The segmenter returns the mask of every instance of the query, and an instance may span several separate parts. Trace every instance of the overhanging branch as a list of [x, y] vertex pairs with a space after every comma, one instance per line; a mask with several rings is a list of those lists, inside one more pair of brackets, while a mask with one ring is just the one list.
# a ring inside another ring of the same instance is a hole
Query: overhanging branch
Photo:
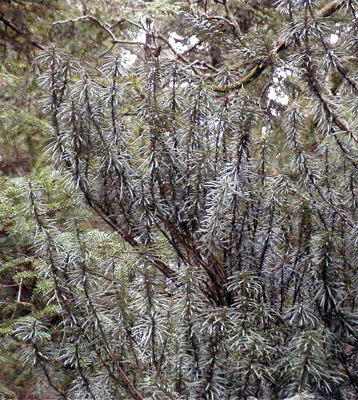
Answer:
[[[261, 75], [261, 74], [266, 68], [268, 64], [264, 62], [260, 61], [250, 69], [246, 75], [241, 79], [237, 82], [231, 85], [226, 86], [222, 85], [214, 85], [213, 87], [214, 91], [219, 92], [227, 92], [235, 90], [239, 90], [251, 83], [257, 78]], [[319, 10], [315, 15], [316, 18], [324, 18], [328, 17], [338, 10], [343, 6], [344, 0], [334, 0]], [[277, 39], [275, 43], [274, 50], [277, 55], [288, 47], [288, 43], [281, 39]]]

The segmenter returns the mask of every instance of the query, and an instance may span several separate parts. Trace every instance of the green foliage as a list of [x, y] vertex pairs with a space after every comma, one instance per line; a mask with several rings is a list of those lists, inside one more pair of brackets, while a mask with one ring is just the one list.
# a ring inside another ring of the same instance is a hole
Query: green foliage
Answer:
[[[298, 398], [351, 399], [357, 395], [358, 379], [356, 366], [357, 328], [357, 133], [356, 1], [253, 1], [139, 2], [93, 0], [82, 4], [61, 1], [48, 13], [32, 3], [41, 17], [37, 22], [30, 17], [22, 30], [41, 36], [41, 51], [37, 46], [36, 69], [42, 76], [27, 89], [36, 95], [40, 109], [25, 109], [16, 88], [22, 81], [16, 70], [2, 69], [7, 91], [14, 102], [1, 111], [2, 143], [27, 158], [24, 167], [4, 168], [0, 190], [1, 282], [8, 296], [1, 296], [2, 334], [12, 338], [18, 356], [42, 386], [46, 381], [55, 397], [65, 399], [197, 399]], [[31, 46], [18, 31], [13, 43]], [[45, 22], [56, 22], [49, 28]]]

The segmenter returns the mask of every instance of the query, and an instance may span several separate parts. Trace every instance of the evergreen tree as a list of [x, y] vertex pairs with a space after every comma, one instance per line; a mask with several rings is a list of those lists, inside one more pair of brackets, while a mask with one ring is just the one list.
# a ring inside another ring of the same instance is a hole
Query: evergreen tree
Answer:
[[[55, 21], [52, 27], [60, 33], [59, 45], [53, 44], [38, 52], [37, 66], [42, 73], [39, 80], [45, 94], [41, 100], [42, 111], [53, 128], [47, 150], [53, 163], [35, 177], [16, 180], [19, 213], [31, 231], [33, 272], [17, 273], [17, 279], [36, 279], [29, 311], [9, 317], [4, 329], [24, 344], [21, 358], [47, 380], [59, 399], [250, 399], [302, 398], [349, 399], [358, 396], [357, 345], [357, 150], [357, 1], [268, 0], [181, 2], [89, 2], [71, 10], [71, 17]], [[79, 34], [76, 51], [63, 38], [68, 25]], [[91, 34], [102, 40], [88, 49]]]

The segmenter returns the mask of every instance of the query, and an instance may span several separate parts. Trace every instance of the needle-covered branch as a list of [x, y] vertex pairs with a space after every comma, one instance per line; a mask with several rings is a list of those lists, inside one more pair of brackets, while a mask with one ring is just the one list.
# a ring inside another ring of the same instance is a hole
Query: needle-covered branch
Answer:
[[[267, 67], [267, 63], [260, 61], [255, 65], [237, 82], [228, 86], [221, 86], [217, 85], [213, 86], [214, 90], [218, 92], [228, 92], [234, 90], [239, 90], [251, 83], [262, 74]], [[344, 1], [338, 0], [334, 0], [322, 8], [315, 14], [314, 18], [326, 18], [330, 16], [337, 11], [344, 5]], [[285, 40], [277, 39], [273, 47], [276, 54], [283, 52], [287, 48], [288, 44]]]

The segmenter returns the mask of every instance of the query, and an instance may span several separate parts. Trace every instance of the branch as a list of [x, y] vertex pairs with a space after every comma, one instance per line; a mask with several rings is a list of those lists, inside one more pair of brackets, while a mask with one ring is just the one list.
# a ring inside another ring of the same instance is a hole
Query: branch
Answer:
[[169, 42], [169, 41], [162, 36], [160, 35], [156, 35], [156, 39], [157, 38], [165, 43], [168, 47], [176, 56], [178, 58], [184, 62], [188, 64], [190, 64], [190, 61], [184, 57], [181, 53], [177, 52]]
[[317, 12], [316, 17], [323, 17], [323, 18], [327, 17], [331, 15], [338, 10], [343, 6], [344, 1], [340, 0], [336, 0], [332, 1]]
[[52, 26], [76, 22], [81, 21], [89, 20], [94, 22], [111, 37], [111, 46], [101, 53], [99, 57], [102, 57], [112, 50], [116, 44], [127, 45], [131, 45], [148, 47], [147, 43], [144, 43], [137, 41], [124, 40], [118, 39], [112, 30], [114, 28], [121, 23], [125, 22], [136, 27], [140, 29], [145, 29], [141, 25], [124, 18], [121, 19], [111, 26], [110, 27], [101, 22], [99, 19], [91, 15], [86, 15], [75, 18], [72, 18], [60, 21], [56, 21], [50, 25]]
[[226, 92], [238, 89], [239, 90], [253, 81], [265, 70], [267, 65], [266, 64], [261, 62], [261, 63], [255, 65], [242, 79], [235, 83], [231, 85], [226, 86], [214, 85], [213, 88], [216, 92]]
[[86, 16], [81, 16], [73, 19], [71, 18], [66, 20], [58, 21], [55, 22], [50, 25], [52, 26], [69, 23], [71, 22], [72, 23], [77, 22], [83, 20], [91, 20], [96, 23], [99, 27], [106, 31], [111, 37], [113, 41], [116, 41], [117, 40], [114, 34], [111, 30], [111, 29], [106, 26], [100, 21], [96, 18], [90, 15], [84, 15]]
[[[100, 55], [101, 57], [108, 53], [108, 52], [112, 50], [113, 46], [117, 44], [126, 45], [142, 46], [147, 48], [151, 48], [153, 51], [157, 49], [153, 48], [146, 43], [141, 42], [137, 41], [123, 40], [117, 38], [112, 30], [115, 27], [120, 23], [125, 22], [147, 32], [147, 30], [141, 25], [129, 20], [125, 18], [121, 19], [111, 26], [107, 26], [103, 23], [97, 18], [91, 15], [86, 15], [75, 18], [72, 18], [55, 22], [50, 25], [52, 26], [88, 20], [93, 21], [111, 37], [111, 46]], [[186, 64], [190, 65], [190, 61], [182, 54], [176, 51], [166, 38], [160, 35], [153, 36], [166, 44], [169, 49], [175, 56]], [[194, 49], [201, 41], [195, 43], [192, 47], [184, 52], [184, 54]], [[208, 64], [207, 67], [213, 69]]]
[[[0, 22], [1, 20], [4, 24], [4, 25], [8, 27], [17, 33], [18, 35], [27, 39], [29, 39], [29, 41], [33, 46], [38, 48], [39, 49], [44, 50], [45, 48], [37, 42], [29, 37], [29, 33], [20, 31], [17, 27], [7, 20], [5, 19], [3, 14], [1, 12], [0, 17]], [[31, 31], [30, 34], [32, 35]]]
[[120, 44], [135, 45], [139, 45], [147, 47], [149, 46], [145, 43], [136, 41], [120, 40], [116, 39], [111, 41], [113, 42], [111, 43], [116, 44]]
[[[268, 64], [260, 61], [239, 81], [231, 85], [226, 86], [222, 86], [218, 85], [213, 86], [214, 91], [219, 92], [226, 92], [234, 90], [239, 90], [254, 81], [266, 68]], [[344, 0], [333, 0], [328, 4], [318, 11], [315, 15], [316, 18], [324, 18], [328, 17], [338, 10], [343, 6]], [[288, 47], [288, 42], [281, 39], [277, 39], [275, 43], [274, 49], [274, 53], [278, 54], [284, 50]]]
[[210, 17], [205, 17], [209, 20], [215, 20], [224, 22], [229, 26], [230, 26], [235, 34], [236, 34], [237, 30], [241, 34], [240, 29], [237, 23], [232, 22], [226, 18], [221, 16], [214, 16]]
[[[91, 209], [109, 226], [123, 238], [126, 242], [132, 246], [132, 248], [138, 250], [139, 244], [128, 232], [124, 230], [119, 228], [117, 223], [111, 220], [111, 219], [102, 208], [89, 197], [86, 190], [80, 182], [80, 188], [85, 197], [88, 204]], [[168, 278], [174, 278], [175, 272], [164, 262], [156, 255], [144, 255], [145, 260], [154, 266]]]

